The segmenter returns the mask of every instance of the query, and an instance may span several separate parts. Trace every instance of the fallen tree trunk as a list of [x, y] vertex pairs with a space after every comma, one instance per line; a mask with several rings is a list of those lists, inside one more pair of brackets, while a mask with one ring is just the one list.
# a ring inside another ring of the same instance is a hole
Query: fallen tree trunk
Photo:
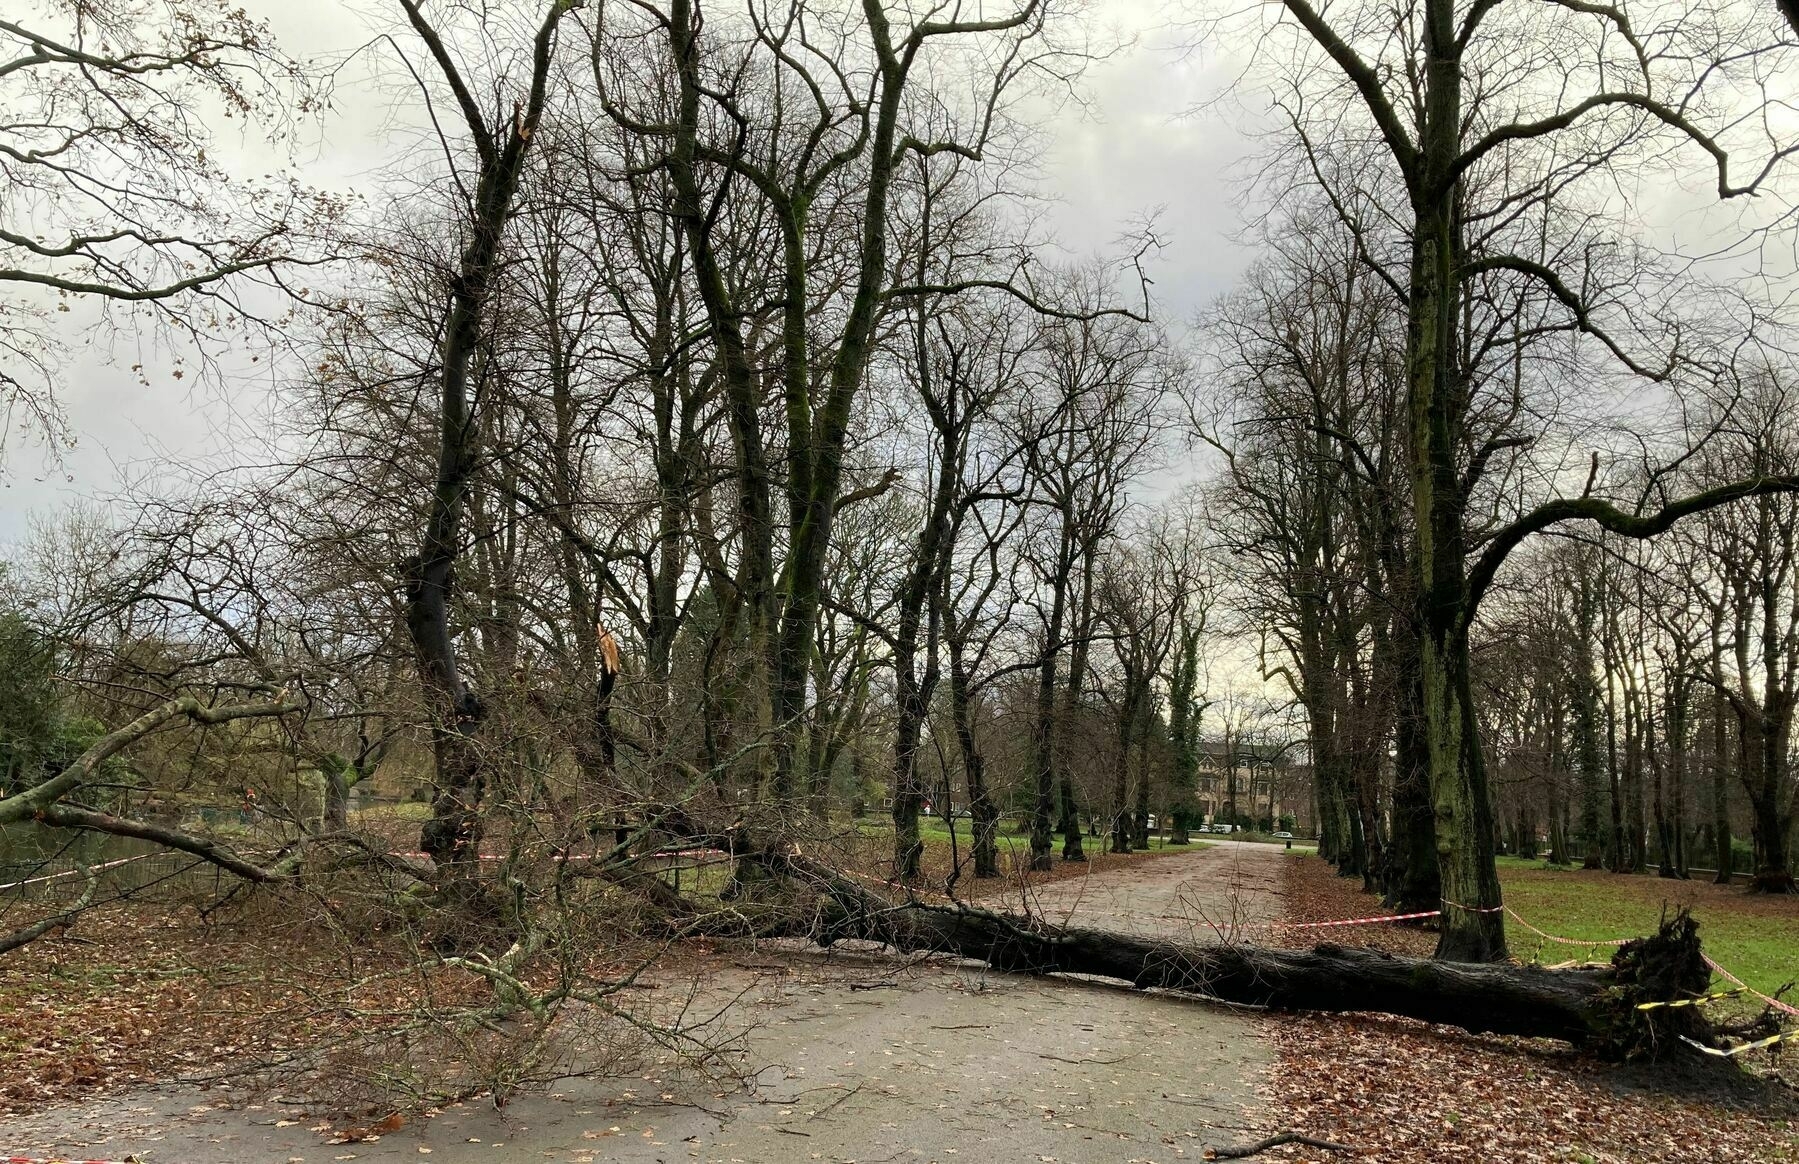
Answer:
[[1194, 945], [1096, 929], [1052, 926], [1035, 917], [879, 895], [827, 866], [790, 854], [759, 854], [756, 858], [814, 894], [808, 909], [770, 904], [772, 924], [760, 931], [806, 937], [825, 947], [844, 940], [872, 941], [900, 951], [950, 954], [979, 961], [1000, 970], [1032, 974], [1079, 974], [1120, 980], [1140, 989], [1158, 989], [1267, 1008], [1334, 1012], [1377, 1011], [1453, 1026], [1472, 1032], [1555, 1038], [1574, 1043], [1607, 1058], [1622, 1059], [1693, 1053], [1682, 1037], [1711, 1046], [1716, 1035], [1699, 1006], [1639, 1008], [1638, 1004], [1696, 998], [1707, 990], [1711, 974], [1701, 954], [1696, 922], [1684, 911], [1664, 922], [1657, 933], [1622, 946], [1609, 967], [1556, 970], [1517, 965], [1436, 961], [1325, 944], [1306, 951], [1237, 944]]

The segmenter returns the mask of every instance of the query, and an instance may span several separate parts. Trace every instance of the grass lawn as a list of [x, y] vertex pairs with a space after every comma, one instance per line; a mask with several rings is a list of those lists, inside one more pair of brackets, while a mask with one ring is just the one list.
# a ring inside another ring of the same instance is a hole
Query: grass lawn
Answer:
[[[1750, 895], [1740, 887], [1717, 886], [1703, 880], [1675, 881], [1657, 877], [1549, 867], [1539, 861], [1499, 858], [1505, 903], [1536, 927], [1562, 937], [1592, 940], [1638, 936], [1653, 931], [1663, 913], [1683, 905], [1692, 907], [1707, 954], [1754, 987], [1768, 994], [1799, 977], [1799, 898]], [[1608, 958], [1609, 950], [1547, 942], [1508, 918], [1507, 941], [1516, 958], [1553, 963], [1579, 957]]]

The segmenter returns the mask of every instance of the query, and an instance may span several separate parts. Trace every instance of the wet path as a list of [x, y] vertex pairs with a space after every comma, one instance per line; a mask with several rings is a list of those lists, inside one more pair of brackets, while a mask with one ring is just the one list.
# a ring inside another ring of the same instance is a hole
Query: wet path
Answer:
[[[760, 1068], [740, 1087], [659, 1077], [567, 1081], [547, 1094], [520, 1099], [502, 1113], [473, 1103], [368, 1142], [328, 1144], [301, 1106], [229, 1107], [229, 1093], [167, 1088], [0, 1123], [0, 1154], [136, 1156], [148, 1164], [370, 1162], [599, 1161], [859, 1161], [1056, 1161], [1065, 1164], [1199, 1159], [1204, 1145], [1236, 1141], [1257, 1119], [1254, 1086], [1274, 1058], [1252, 1016], [1104, 984], [1030, 979], [939, 961], [908, 966], [810, 953], [763, 953], [752, 969], [735, 962], [713, 977], [716, 989], [748, 991], [741, 1011], [745, 1071]], [[1203, 939], [1210, 921], [1276, 916], [1279, 855], [1266, 847], [1225, 845], [1052, 885], [1034, 899], [1053, 918]]]

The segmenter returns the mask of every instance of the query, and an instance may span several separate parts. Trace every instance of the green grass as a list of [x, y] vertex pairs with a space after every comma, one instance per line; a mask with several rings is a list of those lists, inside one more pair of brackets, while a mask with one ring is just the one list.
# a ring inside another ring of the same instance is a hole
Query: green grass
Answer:
[[[1720, 887], [1701, 881], [1671, 881], [1649, 876], [1554, 868], [1540, 861], [1500, 857], [1499, 864], [1505, 901], [1518, 915], [1548, 933], [1573, 939], [1602, 940], [1639, 936], [1654, 931], [1664, 911], [1688, 904], [1699, 922], [1701, 939], [1707, 954], [1757, 989], [1769, 994], [1799, 976], [1799, 899], [1752, 896], [1739, 887]], [[1583, 957], [1609, 958], [1609, 948], [1579, 947], [1545, 941], [1508, 917], [1506, 938], [1515, 957], [1552, 963]]]

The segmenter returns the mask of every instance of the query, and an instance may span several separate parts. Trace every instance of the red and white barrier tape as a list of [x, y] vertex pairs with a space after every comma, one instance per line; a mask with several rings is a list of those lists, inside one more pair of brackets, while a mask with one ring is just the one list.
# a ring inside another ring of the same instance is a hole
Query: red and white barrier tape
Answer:
[[[1346, 926], [1398, 922], [1437, 916], [1441, 911], [1433, 911], [1307, 923], [1291, 923], [1280, 920], [1238, 923], [1225, 927], [1232, 935], [1260, 931]], [[970, 903], [934, 891], [905, 886], [901, 883], [850, 870], [842, 870], [851, 877], [890, 890], [905, 890], [918, 897], [931, 898], [957, 905], [966, 905]], [[1109, 918], [1121, 918], [1154, 923], [1159, 926], [1171, 921], [1205, 925], [1205, 919], [1170, 914], [1150, 915], [1112, 909], [1097, 909]]]
[[1440, 909], [1395, 915], [1383, 915], [1361, 918], [1302, 923], [1293, 923], [1281, 921], [1272, 924], [1277, 927], [1291, 929], [1302, 929], [1349, 926], [1396, 922], [1440, 916]]
[[[1737, 987], [1774, 1008], [1792, 1016], [1799, 1017], [1799, 1008], [1750, 987], [1739, 977], [1707, 955], [1702, 953], [1702, 958], [1711, 970]], [[1567, 945], [1586, 947], [1620, 947], [1633, 939], [1585, 940], [1566, 938], [1548, 933], [1536, 927], [1508, 907], [1505, 913], [1529, 931], [1547, 940]], [[1742, 1047], [1730, 1052], [1721, 1052], [1701, 1047], [1711, 1054], [1732, 1054], [1781, 1041], [1779, 1038]]]
[[1735, 985], [1746, 990], [1751, 994], [1784, 1013], [1799, 1017], [1799, 1007], [1795, 1007], [1778, 999], [1760, 992], [1749, 986], [1741, 979], [1706, 955], [1701, 954], [1709, 968]]
[[[680, 850], [650, 852], [637, 855], [653, 857], [683, 857], [713, 855], [727, 855], [724, 850], [708, 848], [693, 848]], [[386, 855], [414, 859], [428, 859], [430, 855], [420, 851], [389, 851]], [[568, 854], [559, 856], [560, 860], [571, 861], [591, 860], [596, 859], [597, 854]], [[481, 861], [499, 861], [509, 859], [505, 854], [484, 854], [478, 854], [477, 859]], [[1, 1159], [0, 1164], [6, 1164]]]
[[[23, 886], [48, 882], [62, 878], [84, 874], [85, 870], [77, 868], [3, 884], [0, 884], [0, 892]], [[152, 854], [138, 854], [140, 855], [115, 860], [92, 866], [87, 871], [98, 872], [131, 863], [146, 858]], [[7, 1164], [7, 1158], [0, 1158], [0, 1164]]]
[[1567, 938], [1551, 934], [1536, 927], [1524, 919], [1509, 907], [1504, 907], [1506, 914], [1524, 928], [1546, 940], [1562, 944], [1585, 947], [1619, 947], [1634, 939], [1628, 938], [1601, 940], [1584, 940]]
[[1478, 914], [1490, 914], [1504, 911], [1508, 908], [1502, 905], [1491, 907], [1473, 907], [1464, 905], [1444, 899], [1442, 905], [1464, 912]]

